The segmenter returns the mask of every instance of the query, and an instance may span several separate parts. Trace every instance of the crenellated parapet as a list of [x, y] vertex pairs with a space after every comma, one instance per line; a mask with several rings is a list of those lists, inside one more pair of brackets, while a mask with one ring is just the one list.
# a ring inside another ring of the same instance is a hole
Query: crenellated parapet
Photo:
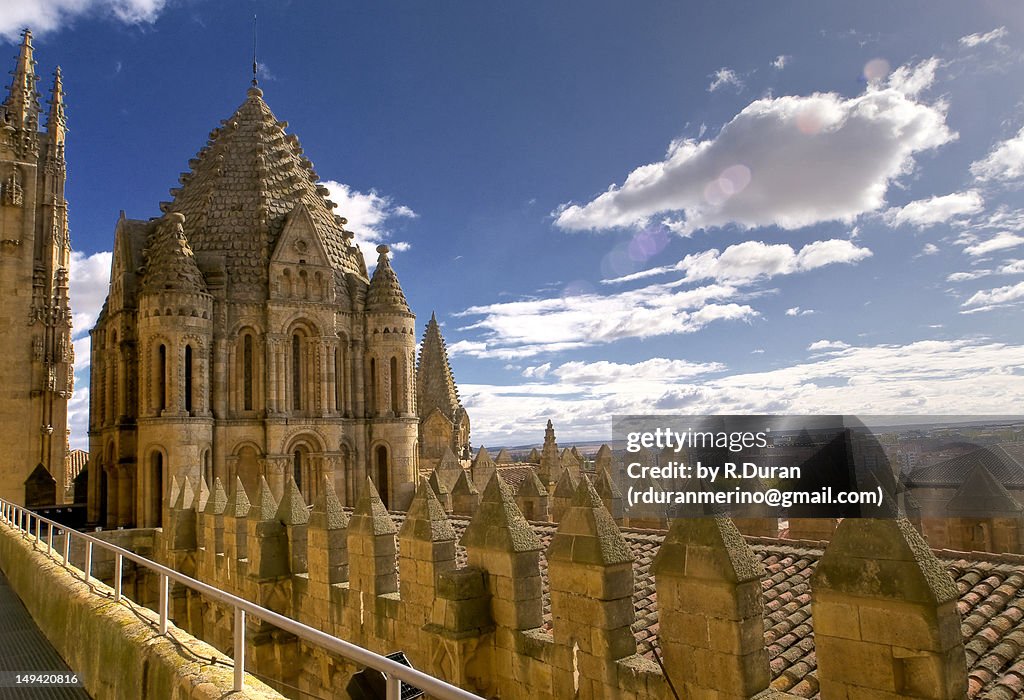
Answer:
[[[355, 509], [344, 508], [326, 475], [311, 508], [291, 479], [278, 502], [264, 480], [249, 494], [237, 478], [229, 495], [218, 478], [211, 488], [175, 479], [157, 552], [168, 562], [193, 561], [196, 577], [382, 654], [403, 650], [415, 667], [488, 697], [535, 699], [620, 697], [627, 698], [792, 698], [785, 689], [805, 695], [820, 688], [822, 697], [962, 698], [966, 672], [956, 587], [914, 530], [904, 521], [845, 520], [826, 551], [802, 555], [813, 567], [813, 637], [807, 581], [793, 584], [778, 568], [764, 569], [779, 557], [750, 544], [729, 518], [676, 518], [667, 532], [621, 530], [589, 476], [575, 481], [570, 470], [561, 472], [562, 490], [572, 488], [556, 525], [528, 520], [500, 470], [492, 476], [469, 517], [448, 514], [429, 480], [421, 479], [406, 513], [388, 512], [371, 479], [363, 482]], [[248, 640], [255, 671], [314, 695], [343, 695], [356, 666], [304, 645], [278, 630], [254, 622]], [[183, 591], [174, 601], [174, 621], [227, 650], [230, 644], [231, 613], [216, 604]], [[473, 484], [464, 470], [453, 490], [456, 495]], [[794, 640], [783, 658], [781, 628]], [[779, 613], [795, 621], [780, 628]]]

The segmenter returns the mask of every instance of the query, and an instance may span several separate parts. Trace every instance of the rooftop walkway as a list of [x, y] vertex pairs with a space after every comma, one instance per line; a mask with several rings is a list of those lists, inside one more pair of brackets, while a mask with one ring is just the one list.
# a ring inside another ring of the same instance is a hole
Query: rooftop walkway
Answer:
[[14, 674], [69, 674], [73, 673], [34, 622], [25, 606], [11, 588], [5, 575], [0, 570], [0, 663], [0, 700], [37, 700], [86, 700], [90, 697], [82, 686], [53, 686], [39, 687], [15, 686]]

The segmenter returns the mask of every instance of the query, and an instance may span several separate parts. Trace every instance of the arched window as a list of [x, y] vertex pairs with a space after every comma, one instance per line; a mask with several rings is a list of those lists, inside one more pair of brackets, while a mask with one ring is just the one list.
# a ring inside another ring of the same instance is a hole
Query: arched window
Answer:
[[377, 471], [376, 486], [379, 494], [385, 508], [389, 508], [388, 479], [388, 451], [385, 446], [381, 445], [376, 448], [376, 473]]
[[184, 407], [186, 412], [191, 414], [193, 409], [193, 399], [192, 395], [193, 389], [193, 351], [191, 345], [186, 345], [184, 356]]
[[253, 339], [251, 334], [245, 334], [243, 340], [243, 410], [249, 411], [253, 409], [253, 390], [254, 382], [253, 351]]
[[396, 357], [392, 356], [390, 360], [390, 389], [391, 411], [396, 416], [400, 414], [399, 403], [399, 385], [398, 362]]
[[162, 527], [163, 483], [163, 457], [162, 453], [158, 451], [153, 451], [151, 458], [151, 489], [149, 503], [150, 501], [150, 519], [151, 527]]
[[167, 408], [167, 394], [166, 390], [167, 364], [167, 350], [166, 345], [161, 344], [158, 349], [157, 357], [156, 378], [156, 405], [158, 412]]
[[344, 412], [343, 401], [344, 368], [343, 363], [343, 348], [335, 347], [334, 352], [335, 380], [335, 410], [340, 413]]
[[293, 399], [292, 406], [293, 410], [301, 410], [302, 406], [302, 348], [301, 337], [299, 333], [295, 333], [292, 337], [292, 387]]

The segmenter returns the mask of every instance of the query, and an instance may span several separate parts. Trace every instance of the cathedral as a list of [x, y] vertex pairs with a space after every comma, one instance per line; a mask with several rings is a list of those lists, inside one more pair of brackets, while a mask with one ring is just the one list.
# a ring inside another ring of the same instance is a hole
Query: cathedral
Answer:
[[41, 111], [31, 33], [25, 30], [7, 96], [0, 109], [0, 300], [0, 355], [5, 359], [0, 365], [0, 444], [0, 497], [31, 506], [54, 504], [62, 496], [67, 448], [67, 405], [73, 389], [73, 353], [68, 285], [70, 256], [67, 204], [64, 196], [66, 123], [60, 68], [54, 75], [44, 129], [40, 131]]
[[[255, 79], [242, 105], [212, 131], [156, 218], [135, 221], [122, 215], [115, 228], [109, 292], [91, 337], [89, 521], [108, 526], [158, 526], [171, 477], [221, 481], [230, 493], [239, 482], [250, 495], [264, 476], [278, 500], [291, 476], [308, 504], [317, 498], [327, 475], [343, 504], [354, 504], [360, 483], [371, 477], [388, 509], [404, 509], [412, 498], [419, 472], [415, 319], [389, 260], [389, 247], [380, 244], [372, 277], [359, 250], [296, 138], [271, 112]], [[455, 413], [448, 405], [440, 409], [450, 424]]]

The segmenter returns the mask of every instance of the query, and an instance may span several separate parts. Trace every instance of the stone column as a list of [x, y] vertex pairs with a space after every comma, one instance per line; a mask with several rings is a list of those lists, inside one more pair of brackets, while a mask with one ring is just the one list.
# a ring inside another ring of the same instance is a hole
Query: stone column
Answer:
[[733, 523], [726, 517], [675, 518], [650, 570], [655, 575], [660, 619], [660, 639], [665, 668], [683, 697], [713, 697], [719, 700], [745, 700], [766, 689], [770, 681], [768, 659], [764, 643], [762, 578], [763, 568]]
[[822, 697], [926, 698], [931, 699], [964, 698], [967, 686], [965, 653], [961, 634], [956, 585], [908, 520], [848, 519], [841, 521], [812, 578], [813, 613], [818, 675]]

